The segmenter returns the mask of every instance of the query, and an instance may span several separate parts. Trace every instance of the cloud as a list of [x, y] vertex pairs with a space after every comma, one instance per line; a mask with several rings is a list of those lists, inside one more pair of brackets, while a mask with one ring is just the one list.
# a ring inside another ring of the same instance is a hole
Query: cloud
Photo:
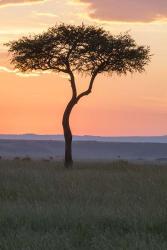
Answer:
[[44, 0], [0, 0], [0, 7], [4, 7], [12, 5], [22, 5], [27, 4], [38, 3], [46, 1]]
[[34, 12], [36, 16], [49, 17], [53, 18], [58, 17], [58, 15], [53, 13], [47, 12]]
[[0, 66], [0, 72], [3, 72], [15, 74], [18, 76], [23, 77], [30, 77], [39, 76], [39, 73], [27, 73], [29, 74], [25, 73], [22, 73], [17, 70], [13, 70], [9, 68], [4, 66]]
[[[17, 76], [24, 78], [33, 77], [38, 77], [45, 74], [50, 74], [53, 72], [51, 71], [42, 71], [44, 72], [38, 71], [30, 73], [23, 73], [16, 69], [11, 69], [8, 67], [4, 66], [0, 66], [0, 73], [3, 72], [7, 73], [14, 74]], [[69, 79], [69, 76], [66, 74], [62, 74], [64, 73], [58, 75], [61, 76], [59, 77], [66, 79], [70, 80]]]
[[140, 22], [149, 22], [154, 21], [158, 19], [166, 19], [167, 17], [167, 0], [152, 0], [150, 1], [144, 0], [94, 0], [74, 0], [72, 1], [82, 3], [89, 4], [86, 6], [88, 6], [90, 10], [90, 14], [91, 18], [94, 18], [102, 20], [113, 21]]

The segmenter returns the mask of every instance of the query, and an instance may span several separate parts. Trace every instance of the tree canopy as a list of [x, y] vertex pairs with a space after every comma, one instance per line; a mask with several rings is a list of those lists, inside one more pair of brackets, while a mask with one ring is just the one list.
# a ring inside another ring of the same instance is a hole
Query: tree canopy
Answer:
[[49, 30], [41, 34], [27, 37], [24, 37], [17, 41], [13, 41], [6, 44], [11, 47], [9, 50], [13, 55], [11, 62], [14, 64], [16, 68], [23, 72], [38, 70], [51, 70], [55, 72], [61, 72], [69, 74], [70, 70], [73, 72], [85, 73], [91, 75], [108, 72], [107, 73], [125, 74], [128, 72], [141, 72], [144, 70], [144, 66], [148, 63], [150, 56], [149, 51], [149, 47], [138, 46], [128, 33], [118, 35], [114, 36], [100, 27], [88, 26], [82, 25], [78, 26], [61, 24], [48, 29]]

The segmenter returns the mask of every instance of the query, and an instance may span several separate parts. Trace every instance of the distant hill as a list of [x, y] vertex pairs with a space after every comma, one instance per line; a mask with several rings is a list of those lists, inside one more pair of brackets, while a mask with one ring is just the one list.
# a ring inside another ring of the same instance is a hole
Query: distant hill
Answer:
[[[129, 136], [117, 137], [113, 137], [93, 136], [87, 135], [81, 136], [76, 135], [73, 137], [74, 141], [88, 141], [107, 142], [121, 142], [146, 143], [167, 143], [167, 135], [161, 136]], [[12, 134], [0, 134], [0, 140], [43, 140], [63, 141], [64, 139], [63, 135], [48, 135], [28, 134], [22, 134], [18, 135]]]

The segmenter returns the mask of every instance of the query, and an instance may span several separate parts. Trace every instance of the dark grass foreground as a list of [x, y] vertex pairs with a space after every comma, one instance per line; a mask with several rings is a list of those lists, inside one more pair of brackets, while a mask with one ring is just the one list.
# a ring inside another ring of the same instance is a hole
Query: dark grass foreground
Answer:
[[73, 170], [65, 170], [60, 163], [48, 162], [37, 162], [16, 160], [14, 161], [0, 161], [0, 250], [56, 250], [102, 250], [117, 249], [124, 250], [128, 249], [135, 250], [160, 250], [167, 250], [167, 166], [133, 166], [125, 162], [111, 163], [77, 163]]

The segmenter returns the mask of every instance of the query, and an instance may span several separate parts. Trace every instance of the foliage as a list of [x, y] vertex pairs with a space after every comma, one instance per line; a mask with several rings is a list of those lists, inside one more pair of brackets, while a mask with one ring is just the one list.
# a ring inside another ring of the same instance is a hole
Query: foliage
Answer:
[[13, 56], [11, 61], [15, 66], [18, 69], [24, 72], [26, 71], [39, 70], [51, 70], [55, 72], [60, 72], [69, 73], [75, 71], [92, 75], [95, 75], [106, 72], [111, 73], [115, 72], [118, 74], [126, 74], [128, 71], [132, 73], [136, 71], [142, 72], [144, 70], [144, 66], [149, 62], [150, 56], [150, 47], [138, 46], [128, 33], [118, 35], [114, 36], [100, 27], [82, 25], [78, 26], [61, 24], [48, 29], [48, 31], [42, 34], [26, 37], [24, 37], [17, 41], [8, 42], [9, 50]]

